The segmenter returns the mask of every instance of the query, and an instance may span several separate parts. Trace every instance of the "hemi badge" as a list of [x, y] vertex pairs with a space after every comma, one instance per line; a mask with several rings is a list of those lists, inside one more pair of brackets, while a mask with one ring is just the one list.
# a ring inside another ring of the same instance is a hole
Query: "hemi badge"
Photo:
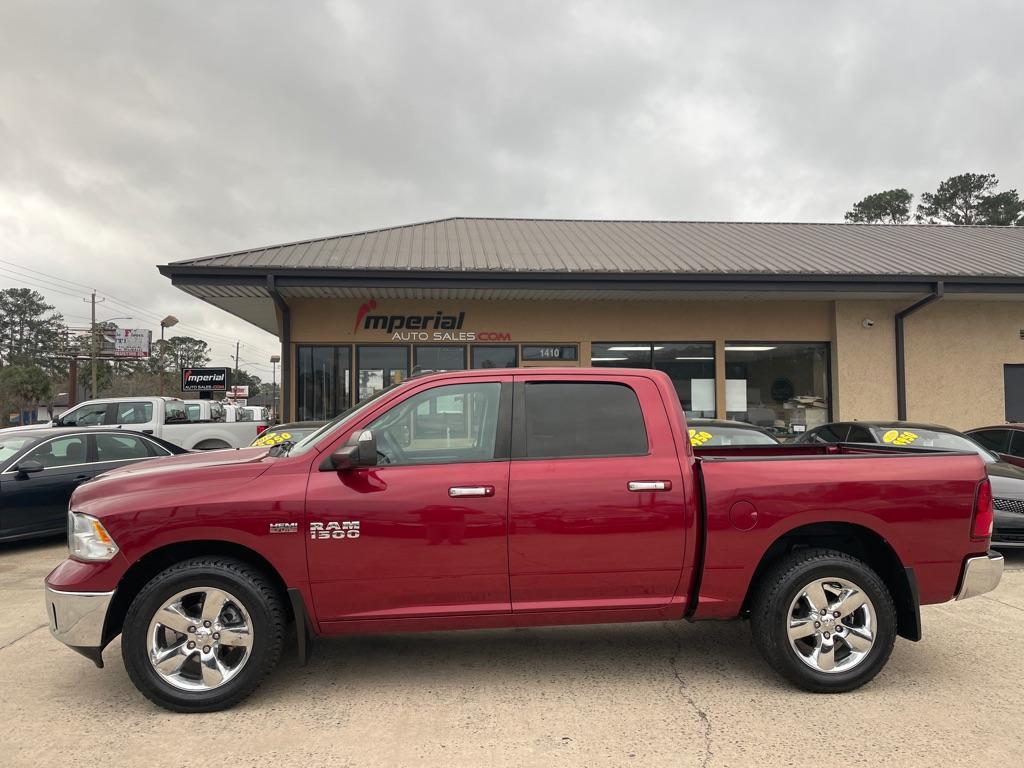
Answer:
[[270, 523], [269, 528], [269, 533], [273, 534], [278, 533], [297, 533], [298, 529], [298, 523], [293, 522], [291, 523]]

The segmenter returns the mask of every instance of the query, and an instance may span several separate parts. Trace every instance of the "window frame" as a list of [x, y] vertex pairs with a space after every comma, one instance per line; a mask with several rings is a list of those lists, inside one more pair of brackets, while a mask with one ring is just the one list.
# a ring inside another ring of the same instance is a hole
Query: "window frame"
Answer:
[[414, 375], [413, 371], [418, 367], [417, 354], [420, 349], [429, 348], [462, 349], [462, 368], [456, 369], [426, 369], [433, 372], [454, 372], [468, 370], [469, 356], [466, 343], [453, 343], [449, 344], [441, 343], [421, 343], [412, 345], [409, 372], [410, 377]]
[[[300, 395], [302, 390], [299, 373], [301, 355], [303, 349], [327, 348], [333, 351], [335, 369], [338, 370], [339, 354], [340, 349], [347, 349], [349, 353], [349, 360], [347, 380], [348, 396], [335, 398], [335, 404], [339, 409], [336, 414], [327, 417], [327, 421], [331, 420], [338, 414], [352, 406], [354, 398], [356, 356], [355, 345], [349, 342], [332, 343], [328, 342], [295, 344], [295, 404], [296, 416], [300, 417], [299, 410], [302, 406]], [[297, 420], [318, 420], [315, 416], [306, 415]], [[342, 382], [342, 377], [337, 377], [339, 388], [343, 390], [346, 382]]]
[[[90, 463], [97, 464], [131, 462], [159, 457], [161, 454], [155, 453], [155, 445], [145, 439], [142, 435], [129, 432], [100, 432], [93, 436], [93, 451], [96, 461]], [[113, 439], [135, 439], [147, 454], [144, 456], [125, 458], [100, 460], [100, 453], [99, 438], [109, 437]], [[165, 455], [171, 455], [168, 451]]]
[[[411, 378], [412, 365], [413, 361], [412, 345], [404, 343], [393, 344], [385, 343], [363, 343], [352, 345], [353, 355], [351, 368], [352, 384], [350, 391], [353, 403], [357, 403], [366, 398], [360, 397], [359, 389], [359, 374], [362, 369], [360, 358], [361, 350], [368, 348], [391, 348], [404, 350], [406, 359], [404, 381]], [[384, 389], [391, 385], [384, 382]]]
[[[591, 379], [583, 380], [577, 378], [567, 379], [556, 376], [538, 378], [526, 377], [516, 378], [513, 387], [513, 413], [511, 455], [512, 461], [557, 461], [617, 458], [634, 458], [652, 455], [651, 433], [646, 420], [647, 414], [644, 409], [640, 394], [632, 384], [618, 379], [595, 377]], [[566, 456], [527, 456], [526, 387], [531, 384], [565, 384], [590, 386], [595, 385], [618, 386], [627, 388], [636, 400], [644, 432], [645, 448], [643, 452], [578, 455]]]

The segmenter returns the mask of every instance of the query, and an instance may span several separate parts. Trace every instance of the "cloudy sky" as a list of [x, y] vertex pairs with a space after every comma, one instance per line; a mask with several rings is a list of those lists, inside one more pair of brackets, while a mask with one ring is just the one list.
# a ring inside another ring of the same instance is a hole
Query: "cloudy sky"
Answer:
[[168, 312], [182, 318], [182, 331], [208, 339], [221, 365], [241, 339], [243, 366], [267, 377], [276, 339], [171, 287], [155, 264], [232, 250], [455, 215], [740, 220], [840, 221], [850, 204], [867, 193], [900, 185], [918, 194], [960, 171], [996, 172], [1005, 188], [1024, 189], [1024, 79], [1020, 49], [1024, 2], [833, 3], [733, 2], [381, 2], [105, 2], [6, 0], [0, 6], [0, 287], [34, 285], [76, 325], [88, 321], [87, 288], [108, 297], [98, 317], [134, 316], [119, 325], [152, 327]]

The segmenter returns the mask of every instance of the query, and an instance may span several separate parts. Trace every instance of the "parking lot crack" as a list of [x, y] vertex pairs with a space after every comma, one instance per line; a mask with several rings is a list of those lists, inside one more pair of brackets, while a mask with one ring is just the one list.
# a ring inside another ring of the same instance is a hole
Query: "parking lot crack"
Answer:
[[702, 768], [707, 768], [714, 754], [712, 747], [712, 723], [707, 712], [700, 707], [690, 692], [690, 687], [684, 678], [679, 668], [678, 662], [682, 652], [682, 641], [678, 634], [672, 629], [669, 622], [662, 623], [673, 642], [673, 650], [668, 660], [673, 674], [678, 684], [678, 690], [691, 710], [695, 713], [701, 724], [703, 731], [703, 756], [700, 764]]
[[18, 637], [0, 646], [0, 651], [12, 646], [22, 640], [41, 629], [42, 629], [48, 626], [45, 622], [35, 627]]
[[990, 601], [995, 602], [1007, 607], [1014, 609], [1018, 611], [1024, 611], [1022, 607], [1005, 602], [996, 598], [991, 597], [987, 595], [982, 595], [983, 598]]

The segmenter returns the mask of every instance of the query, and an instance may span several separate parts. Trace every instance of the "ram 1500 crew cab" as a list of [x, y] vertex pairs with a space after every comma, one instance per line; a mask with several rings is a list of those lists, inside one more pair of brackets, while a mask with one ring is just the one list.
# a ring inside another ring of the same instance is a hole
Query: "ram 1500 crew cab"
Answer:
[[298, 443], [161, 459], [111, 472], [78, 488], [69, 504], [69, 557], [46, 578], [45, 598], [52, 634], [102, 666], [101, 650], [120, 632], [123, 661], [133, 682], [151, 700], [176, 711], [206, 711], [228, 707], [252, 692], [280, 658], [287, 623], [294, 621], [303, 661], [310, 635], [642, 621], [749, 619], [756, 645], [777, 672], [808, 691], [844, 692], [872, 680], [888, 659], [897, 636], [920, 639], [919, 605], [969, 597], [994, 589], [1002, 574], [1002, 558], [987, 551], [994, 512], [984, 468], [977, 454], [857, 445], [764, 445], [694, 449], [673, 383], [658, 371], [599, 369], [474, 370], [412, 378], [355, 407]]

